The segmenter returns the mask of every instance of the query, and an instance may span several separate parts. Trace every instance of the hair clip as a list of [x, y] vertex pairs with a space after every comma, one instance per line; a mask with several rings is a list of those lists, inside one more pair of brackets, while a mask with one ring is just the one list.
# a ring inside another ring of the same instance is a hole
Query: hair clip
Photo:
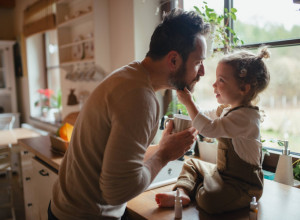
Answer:
[[240, 77], [245, 77], [247, 75], [247, 71], [244, 67], [243, 69], [241, 69], [239, 76]]

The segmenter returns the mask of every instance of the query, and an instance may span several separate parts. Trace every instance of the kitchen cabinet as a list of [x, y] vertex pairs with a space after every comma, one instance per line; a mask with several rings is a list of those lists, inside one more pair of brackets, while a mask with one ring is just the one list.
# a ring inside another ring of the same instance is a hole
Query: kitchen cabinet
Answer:
[[[62, 119], [70, 113], [79, 111], [84, 102], [88, 96], [105, 76], [110, 72], [109, 24], [108, 23], [108, 0], [59, 0], [56, 4], [57, 32], [59, 60], [59, 66], [61, 70], [61, 76], [62, 104]], [[73, 90], [78, 100], [78, 104], [68, 105], [68, 96]]]
[[39, 159], [32, 153], [28, 150], [23, 149], [21, 150], [22, 166], [22, 178], [23, 184], [24, 198], [25, 214], [26, 220], [47, 220], [48, 218], [47, 211], [50, 200], [52, 196], [52, 188], [54, 183], [58, 177], [57, 171], [46, 164]]
[[13, 53], [13, 46], [15, 42], [13, 41], [0, 41], [0, 113], [17, 113], [16, 87], [15, 82], [14, 60]]
[[42, 220], [47, 220], [48, 218], [47, 212], [49, 203], [52, 197], [52, 188], [54, 183], [58, 177], [57, 171], [55, 171], [49, 166], [45, 164], [40, 160], [36, 158], [32, 158], [33, 170], [33, 176], [36, 196], [38, 202], [39, 214], [39, 219]]
[[24, 197], [25, 218], [27, 220], [32, 220], [39, 219], [39, 211], [38, 202], [36, 197], [36, 193], [34, 185], [32, 158], [34, 157], [34, 154], [23, 148], [22, 147], [21, 154], [22, 174], [22, 178]]

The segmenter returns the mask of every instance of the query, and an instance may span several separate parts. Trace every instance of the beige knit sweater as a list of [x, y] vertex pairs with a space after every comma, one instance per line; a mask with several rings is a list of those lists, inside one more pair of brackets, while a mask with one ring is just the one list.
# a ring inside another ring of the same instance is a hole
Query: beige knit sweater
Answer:
[[159, 105], [146, 70], [138, 62], [134, 62], [117, 70], [106, 78], [94, 91], [90, 96], [79, 115], [74, 128], [71, 142], [59, 169], [59, 178], [54, 185], [51, 209], [54, 215], [60, 219], [105, 219], [109, 217], [120, 218], [125, 210], [126, 202], [145, 190], [150, 183], [151, 175], [149, 171], [144, 165], [143, 160], [145, 151], [155, 136], [158, 127], [159, 115]]

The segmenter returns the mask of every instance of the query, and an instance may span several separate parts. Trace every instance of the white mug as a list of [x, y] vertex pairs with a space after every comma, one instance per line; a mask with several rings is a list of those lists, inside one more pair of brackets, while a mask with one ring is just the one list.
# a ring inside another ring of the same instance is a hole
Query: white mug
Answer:
[[169, 118], [165, 119], [164, 126], [165, 127], [166, 127], [166, 123], [170, 121], [171, 120], [173, 120], [174, 130], [173, 128], [174, 133], [182, 131], [190, 127], [192, 127], [192, 121], [190, 117], [185, 115], [179, 114], [174, 114], [174, 116], [173, 118]]

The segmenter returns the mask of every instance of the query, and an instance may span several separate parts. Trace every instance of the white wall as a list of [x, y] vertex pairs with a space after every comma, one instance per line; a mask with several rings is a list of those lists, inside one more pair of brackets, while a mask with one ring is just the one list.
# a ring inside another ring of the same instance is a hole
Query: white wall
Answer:
[[150, 40], [153, 32], [155, 28], [159, 23], [160, 21], [160, 17], [159, 15], [155, 15], [156, 9], [159, 4], [159, 0], [134, 0], [134, 45], [135, 59], [138, 60], [142, 60], [145, 56], [148, 51], [149, 47]]
[[133, 0], [110, 0], [109, 3], [110, 36], [111, 42], [110, 48], [111, 56], [111, 66], [112, 70], [116, 69], [133, 61], [135, 57], [134, 54], [134, 23], [133, 4]]

